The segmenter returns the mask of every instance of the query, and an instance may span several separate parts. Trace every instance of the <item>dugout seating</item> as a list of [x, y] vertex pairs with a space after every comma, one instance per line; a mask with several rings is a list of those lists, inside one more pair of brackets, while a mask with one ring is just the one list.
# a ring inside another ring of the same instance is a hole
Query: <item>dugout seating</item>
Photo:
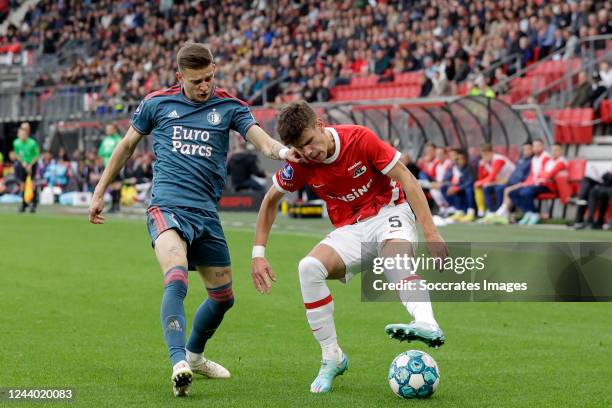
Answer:
[[563, 210], [563, 218], [565, 218], [568, 203], [570, 198], [576, 194], [577, 194], [581, 181], [584, 177], [586, 165], [586, 161], [582, 159], [573, 159], [568, 162], [568, 170], [561, 172], [555, 178], [556, 191], [552, 192], [541, 193], [536, 197], [539, 201], [540, 209], [543, 202], [550, 201], [549, 214], [549, 218], [552, 218], [555, 200], [559, 199], [559, 200], [564, 207]]

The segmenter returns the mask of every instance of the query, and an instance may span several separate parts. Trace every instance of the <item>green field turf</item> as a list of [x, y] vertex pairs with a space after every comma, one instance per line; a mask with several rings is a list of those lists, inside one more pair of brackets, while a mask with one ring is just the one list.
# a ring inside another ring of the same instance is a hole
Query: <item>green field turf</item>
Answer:
[[[249, 269], [254, 214], [223, 214], [233, 262], [236, 303], [215, 337], [208, 343], [207, 355], [226, 366], [234, 376], [228, 380], [195, 379], [189, 399], [176, 400], [171, 393], [169, 364], [159, 321], [162, 277], [151, 249], [142, 216], [109, 218], [105, 226], [90, 226], [84, 216], [64, 215], [48, 210], [38, 214], [16, 215], [13, 208], [0, 208], [0, 387], [74, 387], [77, 399], [67, 406], [207, 407], [312, 406], [535, 407], [612, 406], [612, 307], [605, 303], [438, 303], [433, 306], [448, 339], [445, 347], [430, 352], [441, 368], [441, 385], [431, 400], [403, 401], [393, 395], [385, 378], [390, 363], [397, 354], [410, 348], [426, 349], [420, 344], [399, 344], [387, 338], [382, 330], [387, 323], [408, 320], [405, 310], [396, 303], [361, 303], [358, 278], [345, 286], [332, 281], [339, 341], [352, 362], [348, 373], [337, 379], [331, 395], [311, 395], [308, 388], [319, 367], [320, 352], [305, 319], [296, 270], [297, 261], [329, 230], [328, 222], [280, 219], [266, 253], [279, 278], [270, 295], [259, 295], [252, 286]], [[612, 236], [609, 232], [573, 231], [561, 229], [473, 226], [452, 226], [441, 230], [447, 241], [545, 241], [609, 241]], [[192, 275], [186, 306], [189, 320], [206, 294], [198, 278]], [[0, 402], [0, 406], [25, 406], [29, 404]], [[55, 402], [33, 406], [63, 406], [67, 404]]]

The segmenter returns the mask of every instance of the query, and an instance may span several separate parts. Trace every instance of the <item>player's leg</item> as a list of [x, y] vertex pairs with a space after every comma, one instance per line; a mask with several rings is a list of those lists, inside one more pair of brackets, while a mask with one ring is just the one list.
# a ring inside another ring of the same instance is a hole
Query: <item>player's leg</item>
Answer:
[[478, 217], [483, 217], [485, 214], [487, 207], [483, 189], [480, 187], [474, 187], [473, 190], [473, 194], [475, 203], [475, 207], [477, 214]]
[[[334, 231], [305, 257], [300, 262], [298, 267], [300, 279], [300, 286], [306, 310], [306, 316], [311, 332], [321, 347], [322, 360], [321, 367], [317, 376], [310, 386], [310, 391], [314, 393], [322, 393], [331, 391], [333, 379], [337, 376], [343, 374], [348, 368], [348, 358], [339, 347], [334, 318], [334, 301], [325, 281], [329, 279], [343, 279], [346, 275], [345, 261], [356, 263], [358, 259], [357, 251], [360, 251], [360, 244], [350, 232], [352, 225]], [[348, 250], [347, 243], [352, 243], [353, 251]], [[338, 247], [342, 251], [343, 257], [337, 252]], [[354, 245], [358, 245], [355, 252]]]
[[194, 316], [192, 330], [186, 347], [187, 359], [193, 371], [209, 378], [230, 378], [230, 372], [219, 364], [204, 357], [203, 353], [207, 342], [214, 334], [220, 325], [226, 312], [234, 305], [234, 297], [232, 287], [232, 274], [230, 266], [199, 266], [197, 269], [209, 296], [198, 308]]
[[122, 182], [121, 177], [119, 174], [110, 186], [110, 193], [112, 201], [111, 202], [111, 208], [109, 212], [120, 212], [120, 206], [121, 192]]
[[205, 211], [186, 211], [181, 214], [181, 218], [188, 220], [190, 224], [195, 226], [196, 236], [189, 248], [188, 261], [190, 265], [197, 265], [197, 269], [207, 291], [208, 296], [199, 306], [194, 316], [192, 330], [187, 345], [187, 360], [191, 366], [193, 371], [210, 378], [227, 378], [231, 375], [224, 367], [210, 360], [206, 359], [203, 355], [207, 341], [212, 337], [220, 325], [226, 313], [234, 305], [234, 296], [232, 288], [232, 276], [230, 255], [226, 240], [217, 213]]
[[[411, 341], [416, 340], [421, 341], [430, 346], [437, 348], [445, 343], [445, 337], [435, 318], [428, 290], [420, 288], [420, 282], [424, 279], [409, 268], [403, 268], [396, 264], [393, 268], [385, 270], [385, 276], [389, 282], [397, 283], [402, 282], [413, 282], [413, 289], [407, 289], [398, 290], [399, 299], [413, 319], [410, 324], [400, 323], [386, 325], [385, 331], [392, 338], [402, 341]], [[401, 239], [390, 239], [384, 242], [380, 255], [386, 258], [394, 259], [398, 255], [402, 257], [406, 254], [413, 258], [414, 248], [412, 242]]]
[[[389, 282], [398, 283], [402, 281], [415, 281], [415, 290], [404, 290], [398, 291], [399, 299], [414, 320], [411, 324], [389, 324], [385, 330], [390, 336], [399, 340], [419, 340], [433, 347], [438, 347], [444, 343], [444, 336], [434, 316], [428, 291], [419, 289], [419, 282], [422, 278], [409, 268], [401, 268], [401, 265], [396, 265], [390, 269], [385, 269], [385, 276]], [[407, 203], [398, 206], [385, 209], [376, 217], [368, 221], [368, 229], [373, 234], [371, 240], [379, 243], [378, 256], [395, 259], [397, 255], [402, 256], [407, 255], [413, 257], [418, 236], [415, 217]]]
[[[519, 191], [520, 200], [521, 204], [521, 209], [527, 214], [523, 218], [519, 223], [527, 225], [534, 225], [538, 223], [540, 219], [539, 212], [534, 202], [537, 195], [548, 190], [545, 186], [536, 186], [528, 186], [521, 189]], [[526, 219], [524, 223], [524, 219]]]
[[495, 185], [491, 184], [483, 187], [482, 188], [483, 193], [487, 212], [487, 216], [491, 214], [490, 213], [494, 211], [495, 209], [494, 197]]
[[27, 207], [27, 204], [25, 200], [25, 182], [27, 177], [27, 173], [25, 169], [22, 165], [20, 161], [16, 160], [14, 166], [14, 170], [16, 178], [19, 182], [19, 190], [22, 195], [22, 204], [18, 212], [24, 212]]
[[[187, 293], [188, 283], [187, 260], [187, 245], [175, 229], [166, 229], [155, 239], [155, 250], [158, 261], [164, 274], [164, 288], [160, 316], [163, 332], [173, 366], [172, 382], [175, 396], [184, 396], [188, 394], [192, 378], [192, 372], [186, 360], [185, 347], [185, 338], [186, 320], [183, 302]], [[149, 217], [153, 217], [156, 225], [162, 228], [166, 222], [159, 208], [154, 214], [150, 213]]]

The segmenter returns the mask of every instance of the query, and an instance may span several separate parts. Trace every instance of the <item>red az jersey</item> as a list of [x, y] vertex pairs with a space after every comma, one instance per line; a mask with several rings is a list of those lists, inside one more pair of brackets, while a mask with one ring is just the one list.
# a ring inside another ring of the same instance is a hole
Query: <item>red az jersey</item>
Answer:
[[328, 213], [333, 224], [337, 228], [357, 222], [378, 214], [379, 210], [385, 206], [399, 204], [405, 201], [404, 194], [399, 184], [386, 175], [400, 159], [401, 154], [395, 149], [382, 141], [368, 128], [356, 125], [340, 125], [325, 128], [332, 133], [335, 143], [335, 153], [321, 164], [312, 162], [303, 164], [287, 162], [273, 177], [274, 184], [278, 191], [285, 193], [296, 191], [308, 184], [318, 196], [326, 202]]

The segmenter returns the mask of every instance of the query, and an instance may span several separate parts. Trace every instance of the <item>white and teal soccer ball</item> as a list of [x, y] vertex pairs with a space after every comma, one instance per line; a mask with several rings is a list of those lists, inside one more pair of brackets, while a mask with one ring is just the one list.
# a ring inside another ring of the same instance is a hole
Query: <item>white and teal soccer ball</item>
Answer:
[[433, 394], [439, 385], [440, 379], [440, 372], [434, 359], [427, 353], [417, 350], [409, 350], [398, 355], [393, 361], [390, 367], [388, 375], [388, 381], [393, 392], [400, 397], [408, 399], [415, 398], [428, 398]]

